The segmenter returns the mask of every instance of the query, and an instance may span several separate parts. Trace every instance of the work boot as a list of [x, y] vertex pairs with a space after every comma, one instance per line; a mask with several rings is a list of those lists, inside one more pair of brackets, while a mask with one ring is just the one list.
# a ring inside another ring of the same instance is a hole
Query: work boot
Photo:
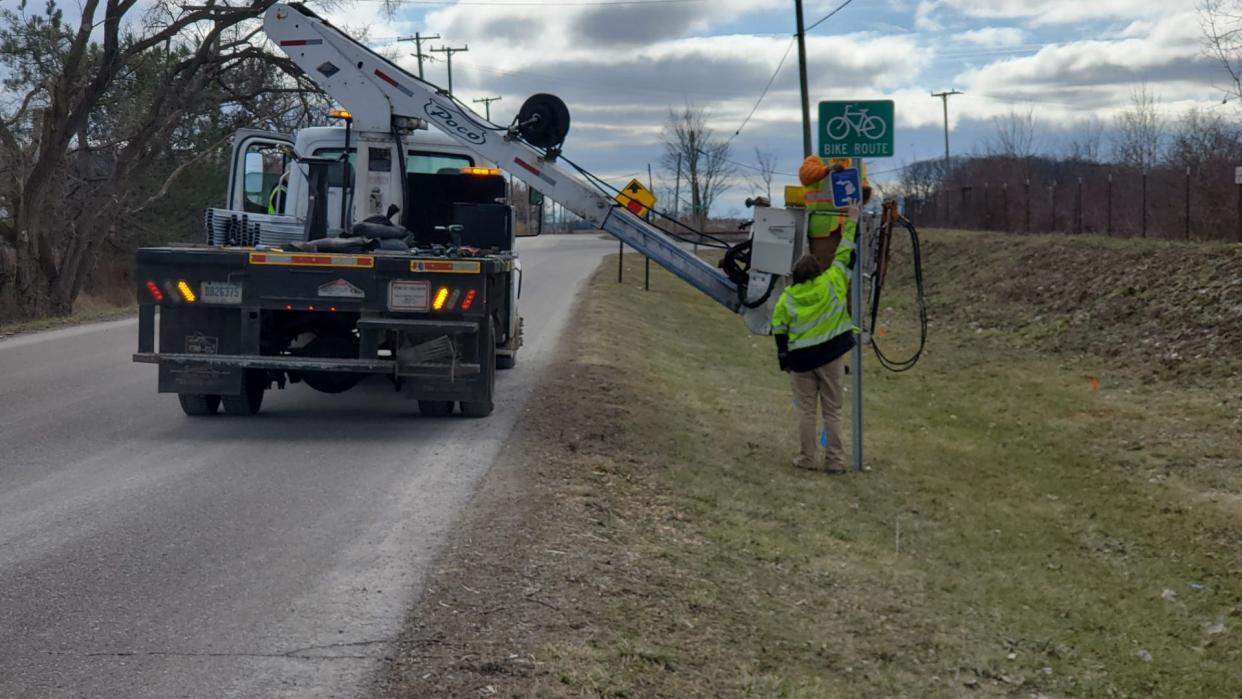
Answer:
[[794, 467], [800, 469], [813, 471], [818, 470], [813, 461], [802, 456], [797, 457], [799, 458], [794, 459], [793, 464]]
[[825, 461], [823, 470], [827, 473], [832, 475], [845, 474], [847, 470], [844, 462], [830, 461]]

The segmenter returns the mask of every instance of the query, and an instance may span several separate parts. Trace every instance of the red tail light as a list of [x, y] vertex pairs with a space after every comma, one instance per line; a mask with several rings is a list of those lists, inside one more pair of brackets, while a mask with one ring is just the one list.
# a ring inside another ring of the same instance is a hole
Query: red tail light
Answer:
[[153, 299], [158, 303], [163, 301], [164, 295], [154, 281], [148, 280], [146, 283], [146, 288]]
[[461, 305], [461, 311], [469, 311], [476, 296], [476, 290], [470, 288], [467, 292]]

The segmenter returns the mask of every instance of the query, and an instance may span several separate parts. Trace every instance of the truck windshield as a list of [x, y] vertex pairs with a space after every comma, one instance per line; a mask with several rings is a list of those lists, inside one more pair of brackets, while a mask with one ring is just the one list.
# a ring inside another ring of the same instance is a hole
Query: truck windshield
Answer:
[[[463, 155], [429, 152], [407, 152], [406, 163], [407, 174], [437, 174], [444, 170], [460, 171], [464, 168], [474, 166], [474, 161], [471, 157]], [[316, 157], [338, 157], [344, 149], [340, 148], [318, 148], [312, 154]], [[333, 168], [329, 174], [328, 187], [342, 187], [341, 169]], [[350, 152], [351, 169], [355, 158], [355, 151], [351, 147]]]

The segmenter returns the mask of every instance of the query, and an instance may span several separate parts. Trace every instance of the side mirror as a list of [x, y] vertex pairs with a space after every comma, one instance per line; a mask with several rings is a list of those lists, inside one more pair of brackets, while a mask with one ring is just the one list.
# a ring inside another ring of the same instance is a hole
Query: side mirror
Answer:
[[529, 225], [520, 233], [515, 237], [533, 237], [541, 234], [543, 225], [543, 206], [545, 198], [542, 192], [528, 186], [528, 202], [529, 206], [537, 208], [534, 218], [536, 229], [532, 232]]

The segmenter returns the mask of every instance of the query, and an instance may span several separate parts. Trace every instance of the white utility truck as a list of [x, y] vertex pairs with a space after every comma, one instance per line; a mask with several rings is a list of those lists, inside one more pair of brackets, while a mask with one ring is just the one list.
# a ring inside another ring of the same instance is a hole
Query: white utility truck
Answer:
[[514, 224], [501, 169], [632, 247], [742, 317], [752, 332], [767, 334], [772, 305], [802, 246], [805, 211], [759, 208], [750, 239], [727, 253], [723, 271], [698, 256], [677, 238], [619, 205], [600, 182], [561, 154], [569, 126], [569, 111], [557, 97], [540, 93], [528, 99], [508, 127], [490, 123], [439, 88], [416, 77], [354, 40], [300, 4], [276, 4], [265, 13], [264, 28], [270, 39], [347, 112], [337, 114], [346, 127], [304, 129], [294, 137], [253, 131], [240, 132], [235, 142], [227, 207], [207, 212], [208, 245], [140, 249], [137, 254], [136, 285], [140, 305], [138, 361], [159, 364], [159, 391], [177, 393], [188, 415], [213, 414], [222, 402], [227, 413], [250, 415], [258, 411], [265, 389], [298, 380], [328, 393], [347, 389], [369, 374], [384, 374], [417, 400], [424, 414], [447, 415], [459, 404], [463, 415], [482, 416], [492, 412], [495, 369], [513, 365], [522, 338], [517, 308], [522, 272], [513, 248]]

